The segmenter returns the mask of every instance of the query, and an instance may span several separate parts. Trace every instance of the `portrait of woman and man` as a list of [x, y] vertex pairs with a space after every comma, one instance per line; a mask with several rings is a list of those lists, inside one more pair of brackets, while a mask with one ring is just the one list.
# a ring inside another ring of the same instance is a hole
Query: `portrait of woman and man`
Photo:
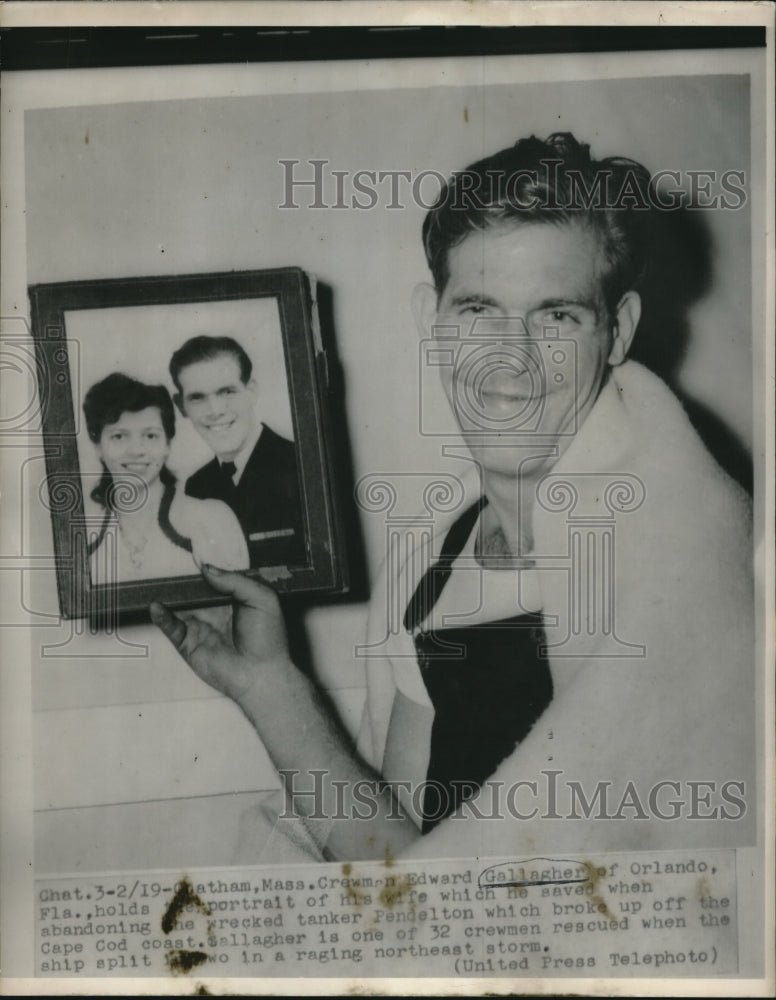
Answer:
[[[83, 410], [87, 433], [100, 465], [100, 477], [88, 494], [103, 516], [87, 547], [93, 584], [193, 575], [206, 563], [234, 570], [304, 561], [305, 545], [295, 444], [259, 419], [257, 385], [250, 356], [232, 337], [200, 335], [188, 339], [173, 353], [168, 369], [175, 391], [171, 393], [164, 384], [151, 384], [122, 371], [114, 371], [90, 385], [83, 398]], [[176, 411], [196, 432], [213, 455], [209, 461], [179, 480], [168, 465], [176, 428]]]

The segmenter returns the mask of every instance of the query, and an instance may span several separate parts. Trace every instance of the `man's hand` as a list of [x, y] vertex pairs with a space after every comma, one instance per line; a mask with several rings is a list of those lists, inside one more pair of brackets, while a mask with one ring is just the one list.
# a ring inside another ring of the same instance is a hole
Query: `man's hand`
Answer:
[[209, 565], [203, 565], [203, 576], [215, 590], [233, 597], [234, 609], [230, 628], [229, 620], [220, 629], [192, 613], [179, 616], [157, 602], [150, 604], [151, 619], [165, 634], [201, 679], [239, 703], [268, 666], [288, 663], [288, 648], [284, 623], [277, 596], [269, 586], [255, 582], [239, 573], [224, 571]]
[[298, 815], [307, 821], [308, 830], [326, 856], [336, 859], [383, 857], [403, 850], [421, 835], [415, 823], [398, 809], [389, 787], [380, 787], [375, 811], [368, 820], [356, 820], [342, 811], [342, 791], [364, 781], [374, 783], [379, 776], [359, 758], [349, 737], [312, 680], [294, 667], [289, 658], [285, 630], [277, 596], [268, 586], [253, 581], [239, 573], [222, 571], [206, 565], [202, 568], [206, 579], [218, 592], [232, 596], [235, 605], [230, 628], [228, 618], [220, 629], [193, 614], [177, 616], [158, 603], [151, 604], [151, 617], [202, 679], [237, 702], [257, 733], [277, 769], [299, 771], [324, 768], [320, 797], [300, 788], [295, 796], [292, 783], [289, 792]]

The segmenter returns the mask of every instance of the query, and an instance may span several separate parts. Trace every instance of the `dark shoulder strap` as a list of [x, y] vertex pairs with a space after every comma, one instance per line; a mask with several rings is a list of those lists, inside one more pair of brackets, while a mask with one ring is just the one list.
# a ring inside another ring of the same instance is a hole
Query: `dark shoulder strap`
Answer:
[[463, 512], [450, 528], [441, 547], [439, 559], [424, 573], [409, 602], [403, 618], [403, 625], [408, 632], [412, 632], [428, 615], [437, 602], [452, 572], [452, 564], [462, 550], [482, 510], [487, 504], [487, 498], [483, 494], [477, 501]]
[[86, 553], [88, 558], [96, 551], [103, 542], [111, 516], [111, 512], [107, 507], [97, 536], [88, 544]]
[[192, 553], [192, 544], [190, 539], [183, 536], [175, 529], [170, 520], [170, 510], [174, 498], [175, 492], [174, 482], [165, 484], [165, 488], [161, 501], [158, 514], [158, 521], [162, 531], [168, 539], [181, 548]]

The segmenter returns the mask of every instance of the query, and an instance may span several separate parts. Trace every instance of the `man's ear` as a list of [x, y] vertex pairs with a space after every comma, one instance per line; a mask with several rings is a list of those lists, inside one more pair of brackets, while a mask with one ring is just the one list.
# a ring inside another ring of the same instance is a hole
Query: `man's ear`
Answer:
[[617, 366], [623, 363], [631, 346], [637, 328], [641, 313], [641, 300], [637, 292], [630, 290], [622, 298], [618, 306], [613, 329], [613, 339], [608, 361], [610, 365]]
[[421, 283], [414, 288], [411, 299], [411, 306], [417, 329], [420, 336], [425, 338], [432, 336], [432, 331], [437, 315], [437, 294], [435, 288], [430, 283]]
[[186, 413], [183, 404], [183, 399], [181, 393], [175, 392], [172, 397], [174, 403], [176, 407], [182, 416], [186, 417]]
[[256, 396], [258, 392], [258, 386], [257, 382], [254, 378], [250, 378], [245, 384], [246, 389]]

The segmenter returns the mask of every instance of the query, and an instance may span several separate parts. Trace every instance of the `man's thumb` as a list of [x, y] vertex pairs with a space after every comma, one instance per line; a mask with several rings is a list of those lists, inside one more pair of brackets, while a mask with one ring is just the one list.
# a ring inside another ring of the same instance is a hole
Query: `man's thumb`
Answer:
[[273, 610], [277, 607], [277, 597], [274, 590], [266, 584], [253, 580], [239, 572], [223, 570], [205, 562], [202, 566], [203, 574], [208, 582], [213, 588], [221, 593], [230, 595], [237, 603], [266, 612]]

